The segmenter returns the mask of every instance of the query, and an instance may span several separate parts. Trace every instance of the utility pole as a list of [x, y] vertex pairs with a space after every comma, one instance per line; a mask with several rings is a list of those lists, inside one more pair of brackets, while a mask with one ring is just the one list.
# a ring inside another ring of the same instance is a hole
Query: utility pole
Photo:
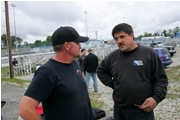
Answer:
[[96, 40], [97, 40], [97, 36], [98, 32], [96, 30], [95, 32], [96, 36]]
[[12, 52], [11, 43], [10, 32], [9, 17], [8, 5], [8, 1], [5, 1], [5, 10], [6, 24], [7, 38], [8, 47], [9, 57], [9, 61], [10, 73], [9, 71], [10, 75], [10, 78], [14, 78], [14, 75], [12, 63]]
[[88, 12], [84, 11], [85, 12], [86, 22], [86, 37], [88, 37], [88, 33], [87, 22], [87, 13]]
[[[14, 22], [14, 27], [15, 37], [15, 41], [17, 41], [16, 34], [16, 27], [15, 16], [15, 12], [14, 8], [17, 6], [14, 4], [10, 4], [13, 8], [13, 12]], [[16, 51], [18, 51], [18, 45], [17, 44], [19, 43], [16, 43]]]
[[154, 22], [155, 20], [153, 18], [153, 25], [154, 37], [154, 41], [156, 39], [155, 30], [155, 23]]

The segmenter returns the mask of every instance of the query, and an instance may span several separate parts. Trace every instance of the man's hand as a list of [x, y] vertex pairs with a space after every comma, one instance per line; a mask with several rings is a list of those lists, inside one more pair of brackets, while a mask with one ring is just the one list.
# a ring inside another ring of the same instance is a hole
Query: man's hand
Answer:
[[157, 102], [151, 97], [149, 98], [147, 98], [144, 102], [139, 108], [147, 112], [149, 112], [153, 110], [157, 105]]

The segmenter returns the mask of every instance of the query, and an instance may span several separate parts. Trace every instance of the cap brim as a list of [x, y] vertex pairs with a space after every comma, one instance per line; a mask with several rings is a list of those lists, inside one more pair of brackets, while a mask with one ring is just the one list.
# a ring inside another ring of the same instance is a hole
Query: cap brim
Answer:
[[73, 41], [78, 42], [84, 42], [88, 41], [89, 37], [87, 37], [79, 36], [79, 38]]

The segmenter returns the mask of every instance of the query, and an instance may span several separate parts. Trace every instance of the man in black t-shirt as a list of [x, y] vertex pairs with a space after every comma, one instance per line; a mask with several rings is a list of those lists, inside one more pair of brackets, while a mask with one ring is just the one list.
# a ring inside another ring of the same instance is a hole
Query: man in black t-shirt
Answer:
[[40, 117], [36, 111], [36, 108], [41, 101], [43, 107], [45, 120], [92, 120], [93, 118], [92, 113], [92, 109], [87, 89], [86, 84], [81, 73], [81, 69], [78, 63], [74, 59], [80, 56], [80, 51], [81, 47], [80, 42], [86, 42], [89, 38], [80, 36], [74, 28], [66, 26], [67, 27], [60, 27], [53, 33], [51, 41], [52, 43], [53, 49], [55, 52], [55, 56], [46, 63], [37, 69], [30, 85], [24, 95], [21, 101], [19, 108], [19, 114], [23, 119], [40, 120]]

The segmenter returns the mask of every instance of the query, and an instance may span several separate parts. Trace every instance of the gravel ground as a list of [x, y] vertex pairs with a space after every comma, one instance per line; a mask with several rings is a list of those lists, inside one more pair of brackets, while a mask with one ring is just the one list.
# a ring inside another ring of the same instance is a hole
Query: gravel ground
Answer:
[[[26, 89], [27, 88], [20, 88], [15, 86], [11, 86], [1, 82], [1, 101], [6, 101], [6, 103], [1, 109], [1, 114], [3, 118], [3, 120], [17, 120], [18, 118], [18, 109], [20, 101]], [[180, 120], [180, 98], [175, 98], [177, 99], [166, 99], [161, 102], [155, 109], [155, 116], [156, 120]], [[98, 93], [102, 94], [100, 95], [102, 96], [98, 99], [101, 101], [104, 101], [105, 104], [103, 108], [102, 109], [106, 111], [106, 117], [101, 119], [102, 120], [107, 120], [105, 119], [113, 115], [112, 109], [113, 107], [112, 93], [112, 89], [105, 86], [98, 80], [99, 89]], [[172, 57], [173, 61], [173, 63], [164, 69], [170, 69], [170, 68], [175, 66], [180, 65], [180, 48], [176, 48], [177, 53]], [[176, 81], [178, 82], [170, 83], [169, 82], [169, 86], [171, 86], [175, 88], [179, 88], [180, 84], [180, 81]], [[21, 79], [25, 79], [29, 80], [32, 78], [32, 74], [28, 76], [21, 77]], [[90, 93], [93, 92], [93, 88], [92, 81], [91, 79], [89, 91]], [[176, 93], [176, 94], [180, 95], [180, 93]], [[173, 91], [169, 91], [167, 92], [171, 92]], [[176, 72], [180, 72], [180, 69], [179, 71]]]

